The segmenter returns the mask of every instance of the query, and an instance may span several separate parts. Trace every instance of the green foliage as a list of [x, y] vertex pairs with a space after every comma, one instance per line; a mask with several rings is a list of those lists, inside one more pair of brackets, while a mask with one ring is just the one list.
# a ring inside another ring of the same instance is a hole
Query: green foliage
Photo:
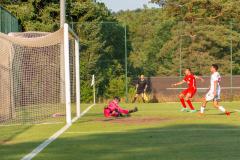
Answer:
[[93, 103], [93, 90], [91, 85], [89, 84], [91, 84], [91, 80], [87, 81], [81, 81], [81, 102], [89, 103]]
[[120, 76], [122, 77], [117, 77], [113, 79], [111, 79], [105, 93], [106, 98], [113, 98], [113, 96], [117, 96], [124, 97], [125, 93], [125, 83], [124, 76]]
[[27, 0], [23, 1], [12, 1], [11, 3], [7, 1], [4, 1], [1, 5], [5, 6], [8, 10], [16, 16], [17, 16], [23, 28], [21, 29], [24, 31], [54, 31], [58, 29], [59, 27], [59, 1], [55, 0], [56, 1], [38, 0]]
[[72, 16], [74, 23], [73, 29], [76, 31], [80, 38], [81, 42], [81, 57], [80, 55], [81, 63], [80, 67], [81, 73], [81, 80], [86, 82], [90, 79], [92, 74], [95, 74], [96, 79], [96, 83], [98, 90], [98, 96], [104, 97], [108, 97], [106, 91], [111, 79], [116, 78], [124, 74], [124, 49], [125, 45], [124, 40], [124, 29], [123, 25], [119, 24], [116, 19], [112, 16], [106, 7], [102, 4], [95, 4], [90, 1], [83, 1], [81, 2], [75, 2], [68, 14]]
[[156, 33], [153, 37], [153, 40], [150, 45], [148, 51], [147, 50], [148, 56], [147, 67], [150, 66], [151, 72], [152, 73], [155, 75], [169, 75], [169, 73], [174, 72], [173, 68], [172, 67], [174, 63], [174, 59], [172, 58], [172, 54], [171, 50], [168, 52], [164, 52], [160, 49], [162, 49], [164, 45], [166, 45], [169, 40], [171, 40], [172, 36], [171, 31], [174, 25], [176, 25], [176, 21], [172, 18], [171, 18], [159, 24], [157, 28], [156, 29]]
[[154, 75], [155, 72], [153, 70], [151, 66], [150, 67], [148, 61], [150, 56], [149, 53], [149, 48], [153, 40], [153, 37], [155, 34], [156, 29], [163, 19], [164, 18], [162, 15], [162, 11], [158, 9], [146, 9], [148, 8], [141, 10], [131, 11], [121, 12], [116, 15], [119, 21], [123, 23], [126, 23], [128, 27], [128, 31], [130, 36], [128, 40], [131, 42], [131, 50], [129, 50], [129, 59], [132, 71], [131, 74], [136, 76], [137, 75], [144, 73], [148, 75]]
[[131, 62], [135, 68], [135, 72], [145, 73], [145, 74], [154, 76], [157, 75], [178, 75], [180, 66], [183, 68], [192, 67], [195, 73], [204, 75], [209, 74], [209, 65], [213, 63], [218, 63], [220, 66], [222, 74], [230, 74], [231, 64], [230, 57], [232, 44], [233, 58], [233, 73], [238, 74], [239, 64], [238, 59], [240, 44], [240, 31], [239, 22], [240, 18], [239, 13], [238, 1], [222, 0], [215, 0], [211, 1], [203, 0], [196, 0], [192, 1], [180, 0], [177, 1], [173, 0], [164, 1], [160, 0], [152, 0], [152, 2], [162, 5], [164, 4], [162, 9], [148, 9], [133, 11], [122, 12], [117, 15], [120, 22], [121, 21], [127, 23], [130, 29], [131, 40], [133, 48], [130, 57]]

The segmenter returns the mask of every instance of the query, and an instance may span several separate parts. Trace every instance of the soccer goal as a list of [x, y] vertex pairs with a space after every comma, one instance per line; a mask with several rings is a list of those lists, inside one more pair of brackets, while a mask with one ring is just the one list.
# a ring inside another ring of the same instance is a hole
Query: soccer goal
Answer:
[[78, 38], [72, 30], [68, 26], [68, 24], [64, 24], [64, 27], [53, 33], [39, 32], [11, 33], [7, 35], [0, 33], [0, 124], [11, 124], [34, 123], [44, 123], [64, 121], [68, 124], [71, 124], [73, 117], [80, 117], [80, 97], [79, 46], [79, 42]]

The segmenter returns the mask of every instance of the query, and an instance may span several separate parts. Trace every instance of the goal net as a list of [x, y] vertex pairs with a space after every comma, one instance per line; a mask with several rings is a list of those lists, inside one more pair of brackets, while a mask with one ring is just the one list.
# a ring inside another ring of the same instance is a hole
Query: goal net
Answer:
[[78, 40], [74, 33], [70, 31], [66, 23], [64, 27], [54, 33], [38, 32], [14, 33], [7, 35], [1, 33], [0, 36], [0, 124], [11, 124], [34, 123], [43, 123], [61, 121], [67, 121], [67, 123], [71, 123], [73, 117], [80, 116], [79, 67], [79, 53]]

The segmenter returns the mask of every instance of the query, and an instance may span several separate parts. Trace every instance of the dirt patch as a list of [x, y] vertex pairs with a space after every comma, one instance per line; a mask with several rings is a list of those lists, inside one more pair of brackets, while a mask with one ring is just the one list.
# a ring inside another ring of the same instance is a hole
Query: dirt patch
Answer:
[[100, 121], [109, 123], [126, 124], [151, 124], [160, 123], [168, 121], [169, 121], [173, 120], [169, 118], [153, 117], [141, 117], [139, 118], [126, 117], [122, 118], [111, 118], [105, 119], [107, 118], [96, 119], [96, 121]]

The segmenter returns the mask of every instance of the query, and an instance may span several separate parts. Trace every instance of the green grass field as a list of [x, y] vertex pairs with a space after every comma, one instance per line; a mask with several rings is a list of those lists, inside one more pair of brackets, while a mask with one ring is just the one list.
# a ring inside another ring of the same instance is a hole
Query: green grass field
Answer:
[[[195, 113], [184, 113], [180, 112], [180, 103], [137, 104], [140, 111], [128, 118], [114, 119], [105, 119], [102, 114], [102, 109], [103, 105], [96, 105], [83, 117], [78, 121], [68, 130], [36, 157], [33, 159], [40, 160], [72, 160], [76, 159], [93, 160], [203, 160], [207, 159], [216, 160], [239, 160], [240, 154], [240, 113], [236, 112], [235, 109], [240, 109], [240, 102], [222, 103], [233, 114], [229, 117], [225, 116], [215, 109], [209, 104], [204, 117], [200, 117]], [[19, 159], [31, 151], [65, 124], [52, 124], [50, 125], [18, 126], [0, 127], [0, 160], [12, 160]], [[130, 108], [135, 107], [129, 103], [126, 108]], [[196, 102], [195, 106], [199, 108], [200, 104]]]

